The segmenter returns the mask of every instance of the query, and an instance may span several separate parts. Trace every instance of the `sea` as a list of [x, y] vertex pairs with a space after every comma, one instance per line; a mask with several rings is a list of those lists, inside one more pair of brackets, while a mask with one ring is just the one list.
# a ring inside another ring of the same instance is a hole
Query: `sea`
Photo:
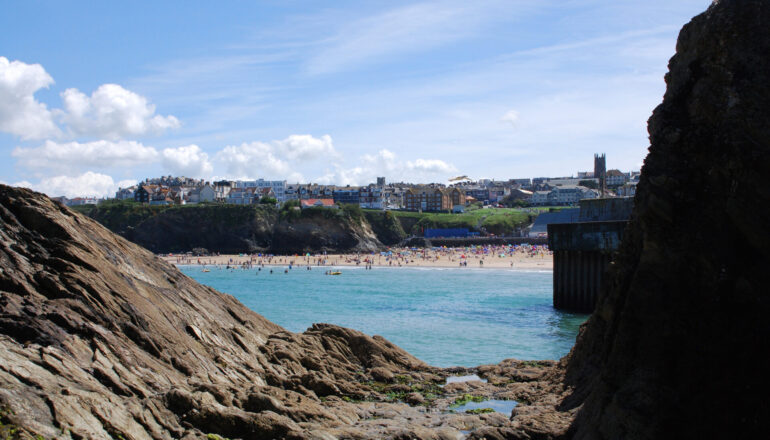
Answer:
[[182, 272], [201, 283], [232, 295], [248, 307], [290, 331], [302, 332], [315, 323], [330, 323], [358, 330], [370, 335], [381, 335], [427, 363], [439, 367], [462, 366], [468, 367], [497, 363], [507, 358], [529, 360], [558, 359], [567, 354], [573, 345], [580, 325], [587, 319], [588, 315], [558, 311], [552, 307], [552, 271], [513, 269], [457, 268], [391, 268], [337, 267], [341, 275], [326, 275], [327, 267], [294, 267], [290, 270], [281, 266], [245, 269], [231, 269], [209, 266], [210, 272], [203, 272], [199, 266], [180, 266]]

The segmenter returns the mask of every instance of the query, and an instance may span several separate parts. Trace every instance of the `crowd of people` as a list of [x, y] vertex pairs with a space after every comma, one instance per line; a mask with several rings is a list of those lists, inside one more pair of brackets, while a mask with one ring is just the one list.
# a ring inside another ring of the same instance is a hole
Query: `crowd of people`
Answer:
[[161, 255], [164, 259], [176, 265], [226, 266], [232, 268], [250, 269], [255, 267], [278, 266], [286, 266], [290, 268], [297, 266], [309, 267], [362, 266], [368, 269], [375, 267], [484, 267], [499, 268], [503, 267], [520, 268], [552, 268], [552, 252], [544, 245], [523, 245], [499, 245], [456, 247], [411, 248], [392, 248], [386, 251], [365, 253], [361, 252], [344, 254], [310, 253], [290, 255], [276, 255], [259, 253], [251, 254], [198, 256], [173, 254]]

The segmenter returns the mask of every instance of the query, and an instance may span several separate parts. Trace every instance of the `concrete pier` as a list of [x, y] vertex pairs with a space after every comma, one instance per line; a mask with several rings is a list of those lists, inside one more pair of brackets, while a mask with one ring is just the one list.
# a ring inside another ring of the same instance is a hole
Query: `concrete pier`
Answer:
[[555, 308], [586, 313], [593, 312], [605, 271], [612, 258], [612, 252], [618, 248], [627, 221], [612, 221], [610, 222], [599, 222], [560, 224], [548, 225], [549, 247], [554, 253], [553, 304]]
[[605, 273], [615, 251], [619, 248], [632, 206], [632, 199], [607, 199], [584, 200], [580, 202], [580, 217], [578, 222], [548, 225], [548, 244], [554, 255], [553, 304], [555, 308], [585, 313], [593, 312]]

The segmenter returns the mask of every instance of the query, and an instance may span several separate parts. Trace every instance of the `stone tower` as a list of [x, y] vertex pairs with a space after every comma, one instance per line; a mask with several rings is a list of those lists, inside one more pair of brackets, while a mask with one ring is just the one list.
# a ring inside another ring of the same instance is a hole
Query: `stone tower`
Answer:
[[606, 154], [602, 153], [601, 155], [597, 154], [594, 155], [594, 178], [598, 179], [599, 183], [600, 196], [603, 196], [605, 194], [606, 186]]

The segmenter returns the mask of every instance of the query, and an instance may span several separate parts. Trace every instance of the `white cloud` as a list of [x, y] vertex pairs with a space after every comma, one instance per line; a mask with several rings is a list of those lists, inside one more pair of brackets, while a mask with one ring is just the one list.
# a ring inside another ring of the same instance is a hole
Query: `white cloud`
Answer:
[[164, 116], [155, 114], [155, 107], [144, 97], [115, 84], [104, 84], [97, 88], [90, 97], [71, 87], [60, 94], [65, 108], [49, 110], [45, 104], [36, 100], [34, 96], [36, 92], [52, 85], [55, 81], [40, 64], [29, 64], [19, 61], [12, 61], [0, 56], [0, 130], [18, 136], [23, 140], [43, 139], [62, 136], [62, 131], [56, 123], [55, 117], [66, 126], [67, 133], [71, 136], [83, 136], [116, 140], [131, 136], [139, 136], [160, 133], [180, 126], [179, 120], [173, 116]]
[[[423, 51], [471, 37], [494, 21], [501, 20], [506, 16], [507, 1], [470, 1], [429, 1], [396, 8], [350, 22], [338, 29], [335, 35], [327, 40], [325, 46], [309, 59], [307, 69], [312, 74], [324, 74], [354, 68], [362, 63], [381, 62], [389, 57]], [[526, 2], [518, 1], [516, 7], [520, 10], [526, 9]]]
[[458, 172], [457, 168], [453, 165], [437, 159], [416, 159], [412, 161], [402, 161], [392, 152], [386, 149], [381, 149], [375, 154], [365, 154], [360, 157], [357, 166], [350, 168], [345, 168], [339, 165], [335, 166], [335, 170], [319, 178], [319, 182], [327, 184], [354, 185], [362, 185], [374, 182], [377, 176], [384, 176], [392, 181], [407, 181], [416, 183], [439, 182], [445, 181], [451, 176], [447, 174]]
[[202, 151], [198, 145], [194, 145], [183, 146], [176, 148], [167, 148], [162, 151], [162, 162], [164, 167], [174, 175], [198, 178], [205, 177], [210, 177], [213, 171], [213, 166], [209, 160], [208, 154]]
[[144, 165], [155, 162], [158, 157], [158, 152], [153, 148], [134, 141], [124, 141], [114, 142], [103, 140], [84, 143], [74, 142], [60, 143], [48, 140], [42, 146], [31, 148], [16, 147], [11, 153], [22, 167], [35, 172], [50, 171], [66, 174], [72, 174], [87, 169], [102, 168], [126, 168], [139, 165]]
[[441, 160], [435, 159], [418, 159], [413, 162], [406, 162], [406, 168], [412, 171], [433, 174], [438, 174], [456, 172], [457, 168]]
[[224, 165], [228, 176], [232, 178], [278, 178], [299, 181], [303, 180], [302, 174], [296, 171], [295, 164], [316, 160], [330, 161], [337, 159], [339, 155], [333, 145], [332, 138], [327, 134], [318, 139], [310, 135], [291, 135], [285, 139], [268, 143], [260, 142], [243, 143], [239, 146], [227, 146], [216, 155], [216, 160]]
[[138, 183], [139, 182], [135, 179], [127, 179], [119, 181], [116, 184], [117, 188], [126, 188], [134, 185]]
[[262, 142], [252, 142], [250, 143], [244, 143], [239, 146], [227, 146], [217, 154], [216, 158], [223, 164], [226, 169], [227, 176], [231, 178], [236, 178], [251, 179], [260, 177], [273, 178], [285, 178], [292, 171], [288, 162], [279, 158], [275, 153], [273, 146]]
[[337, 154], [332, 142], [332, 138], [328, 135], [324, 135], [320, 138], [315, 138], [310, 135], [291, 135], [283, 140], [272, 142], [277, 153], [284, 156], [288, 159], [303, 161], [310, 160], [326, 156], [336, 156]]
[[519, 117], [520, 117], [518, 112], [514, 110], [510, 110], [503, 115], [499, 121], [508, 123], [513, 126], [516, 127], [519, 121]]
[[20, 137], [25, 140], [32, 139], [41, 139], [46, 137], [58, 135], [60, 131], [53, 120], [51, 112], [47, 109], [46, 105], [35, 100], [34, 95], [38, 90], [49, 87], [54, 81], [40, 64], [28, 64], [18, 61], [10, 61], [4, 57], [0, 56], [0, 130]]
[[16, 183], [15, 186], [19, 186], [26, 187], [53, 197], [60, 196], [73, 197], [96, 196], [94, 197], [113, 196], [119, 185], [124, 185], [129, 181], [122, 181], [117, 185], [109, 175], [89, 171], [80, 175], [72, 177], [68, 176], [57, 176], [43, 179], [39, 182], [35, 184], [26, 181]]
[[65, 110], [58, 112], [62, 122], [66, 123], [73, 134], [85, 136], [102, 137], [115, 140], [129, 136], [140, 136], [150, 134], [160, 134], [166, 130], [179, 127], [180, 123], [176, 117], [155, 115], [155, 106], [149, 103], [146, 98], [115, 84], [104, 84], [97, 88], [90, 97], [76, 89], [70, 88], [61, 93]]

